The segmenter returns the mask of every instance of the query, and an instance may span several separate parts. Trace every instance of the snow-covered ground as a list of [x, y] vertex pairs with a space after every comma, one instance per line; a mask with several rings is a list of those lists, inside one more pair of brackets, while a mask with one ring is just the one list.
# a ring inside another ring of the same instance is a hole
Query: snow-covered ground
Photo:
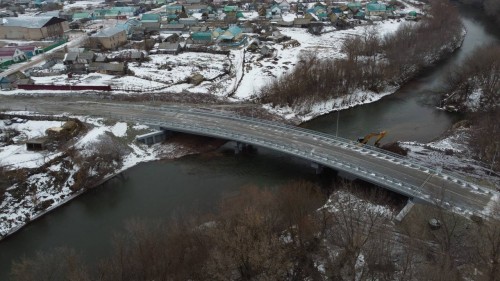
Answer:
[[[23, 141], [29, 139], [44, 136], [46, 128], [62, 126], [62, 121], [33, 121], [7, 126], [0, 119], [0, 129], [12, 128], [22, 132], [12, 140], [15, 144], [0, 146], [0, 166], [7, 170], [16, 170], [20, 168], [38, 168], [45, 164], [46, 170], [27, 175], [24, 186], [20, 183], [8, 187], [4, 200], [0, 204], [0, 239], [7, 234], [20, 228], [31, 220], [79, 195], [83, 190], [73, 190], [76, 179], [75, 175], [80, 169], [70, 156], [66, 156], [60, 151], [27, 151]], [[118, 169], [108, 175], [102, 175], [108, 177], [121, 172], [141, 162], [156, 160], [162, 158], [175, 158], [194, 152], [177, 143], [159, 144], [149, 146], [138, 144], [134, 141], [136, 135], [151, 132], [151, 128], [142, 124], [130, 124], [122, 122], [118, 122], [111, 124], [103, 119], [80, 116], [74, 116], [89, 126], [87, 133], [77, 136], [72, 145], [82, 157], [89, 157], [95, 155], [95, 151], [101, 142], [112, 139], [117, 144], [125, 143], [124, 155]], [[32, 114], [29, 112], [10, 112], [14, 114]], [[58, 157], [57, 161], [49, 161]], [[92, 170], [89, 175], [94, 175]], [[29, 190], [24, 190], [27, 186]]]
[[459, 176], [479, 183], [483, 186], [498, 190], [500, 183], [500, 177], [491, 174], [490, 167], [481, 162], [474, 159], [471, 149], [468, 144], [470, 137], [470, 128], [459, 128], [449, 135], [438, 140], [427, 143], [409, 142], [401, 142], [400, 145], [409, 150], [408, 156], [422, 161], [436, 167], [440, 167], [448, 173], [455, 174]]
[[94, 9], [99, 6], [103, 6], [105, 4], [105, 0], [86, 0], [82, 1], [72, 1], [75, 3], [70, 3], [69, 1], [65, 2], [64, 3], [63, 9], [66, 10], [75, 10], [84, 9], [82, 10], [90, 9]]

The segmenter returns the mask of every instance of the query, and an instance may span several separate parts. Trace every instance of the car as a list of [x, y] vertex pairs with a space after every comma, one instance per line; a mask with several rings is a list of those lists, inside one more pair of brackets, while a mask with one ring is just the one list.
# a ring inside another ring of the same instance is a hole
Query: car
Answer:
[[4, 125], [9, 126], [13, 123], [12, 122], [11, 120], [4, 120], [3, 123], [4, 121]]
[[11, 119], [11, 122], [14, 123], [26, 123], [27, 121], [27, 120], [22, 118], [16, 117], [15, 117]]

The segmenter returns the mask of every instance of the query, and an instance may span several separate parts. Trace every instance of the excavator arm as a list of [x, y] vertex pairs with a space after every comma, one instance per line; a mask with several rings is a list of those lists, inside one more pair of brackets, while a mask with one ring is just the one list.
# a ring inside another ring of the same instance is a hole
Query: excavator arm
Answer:
[[387, 132], [385, 131], [381, 131], [383, 132], [375, 133], [370, 133], [366, 135], [366, 136], [362, 138], [358, 138], [358, 142], [362, 145], [367, 144], [370, 139], [374, 137], [378, 137], [377, 138], [374, 144], [374, 145], [378, 147], [380, 144], [380, 140], [385, 137], [385, 136]]

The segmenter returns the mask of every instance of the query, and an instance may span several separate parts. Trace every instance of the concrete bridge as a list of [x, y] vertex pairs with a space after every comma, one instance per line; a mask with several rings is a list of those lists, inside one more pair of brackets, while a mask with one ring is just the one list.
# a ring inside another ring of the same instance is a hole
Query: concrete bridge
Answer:
[[142, 123], [166, 130], [225, 139], [237, 142], [240, 146], [244, 144], [267, 148], [308, 160], [319, 169], [329, 167], [343, 174], [358, 178], [408, 197], [417, 202], [433, 204], [437, 203], [444, 207], [461, 213], [489, 216], [494, 206], [499, 204], [499, 193], [469, 182], [459, 177], [428, 167], [423, 163], [370, 146], [360, 146], [353, 141], [298, 127], [206, 109], [197, 109], [185, 106], [166, 106], [160, 107], [140, 105], [114, 104], [103, 102], [73, 102], [55, 103], [38, 101], [36, 105], [37, 111], [47, 113], [61, 112], [61, 107], [66, 111], [76, 114], [88, 115], [89, 114]]
[[262, 120], [209, 110], [180, 107], [127, 106], [127, 111], [120, 110], [123, 106], [104, 105], [107, 111], [125, 120], [140, 122], [165, 130], [218, 138], [235, 141], [238, 148], [243, 144], [263, 147], [308, 160], [317, 168], [328, 167], [343, 173], [366, 181], [408, 197], [417, 202], [440, 205], [458, 212], [488, 216], [494, 204], [498, 204], [498, 192], [478, 186], [456, 176], [442, 172], [415, 161], [399, 155], [367, 145], [361, 146], [353, 141], [298, 127]]

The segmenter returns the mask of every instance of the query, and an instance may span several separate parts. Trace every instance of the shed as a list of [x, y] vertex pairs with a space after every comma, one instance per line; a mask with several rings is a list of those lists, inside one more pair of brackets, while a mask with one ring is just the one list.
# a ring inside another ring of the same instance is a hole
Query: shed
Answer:
[[89, 71], [94, 72], [96, 72], [108, 74], [115, 74], [122, 75], [126, 73], [126, 64], [124, 63], [113, 63], [97, 62], [93, 62], [89, 64]]
[[180, 43], [173, 43], [163, 42], [161, 43], [160, 43], [157, 49], [159, 53], [166, 54], [171, 54], [176, 55], [181, 52], [181, 48]]
[[50, 140], [46, 137], [39, 137], [41, 138], [31, 139], [27, 141], [26, 142], [26, 149], [29, 151], [38, 151], [45, 150], [48, 142]]

